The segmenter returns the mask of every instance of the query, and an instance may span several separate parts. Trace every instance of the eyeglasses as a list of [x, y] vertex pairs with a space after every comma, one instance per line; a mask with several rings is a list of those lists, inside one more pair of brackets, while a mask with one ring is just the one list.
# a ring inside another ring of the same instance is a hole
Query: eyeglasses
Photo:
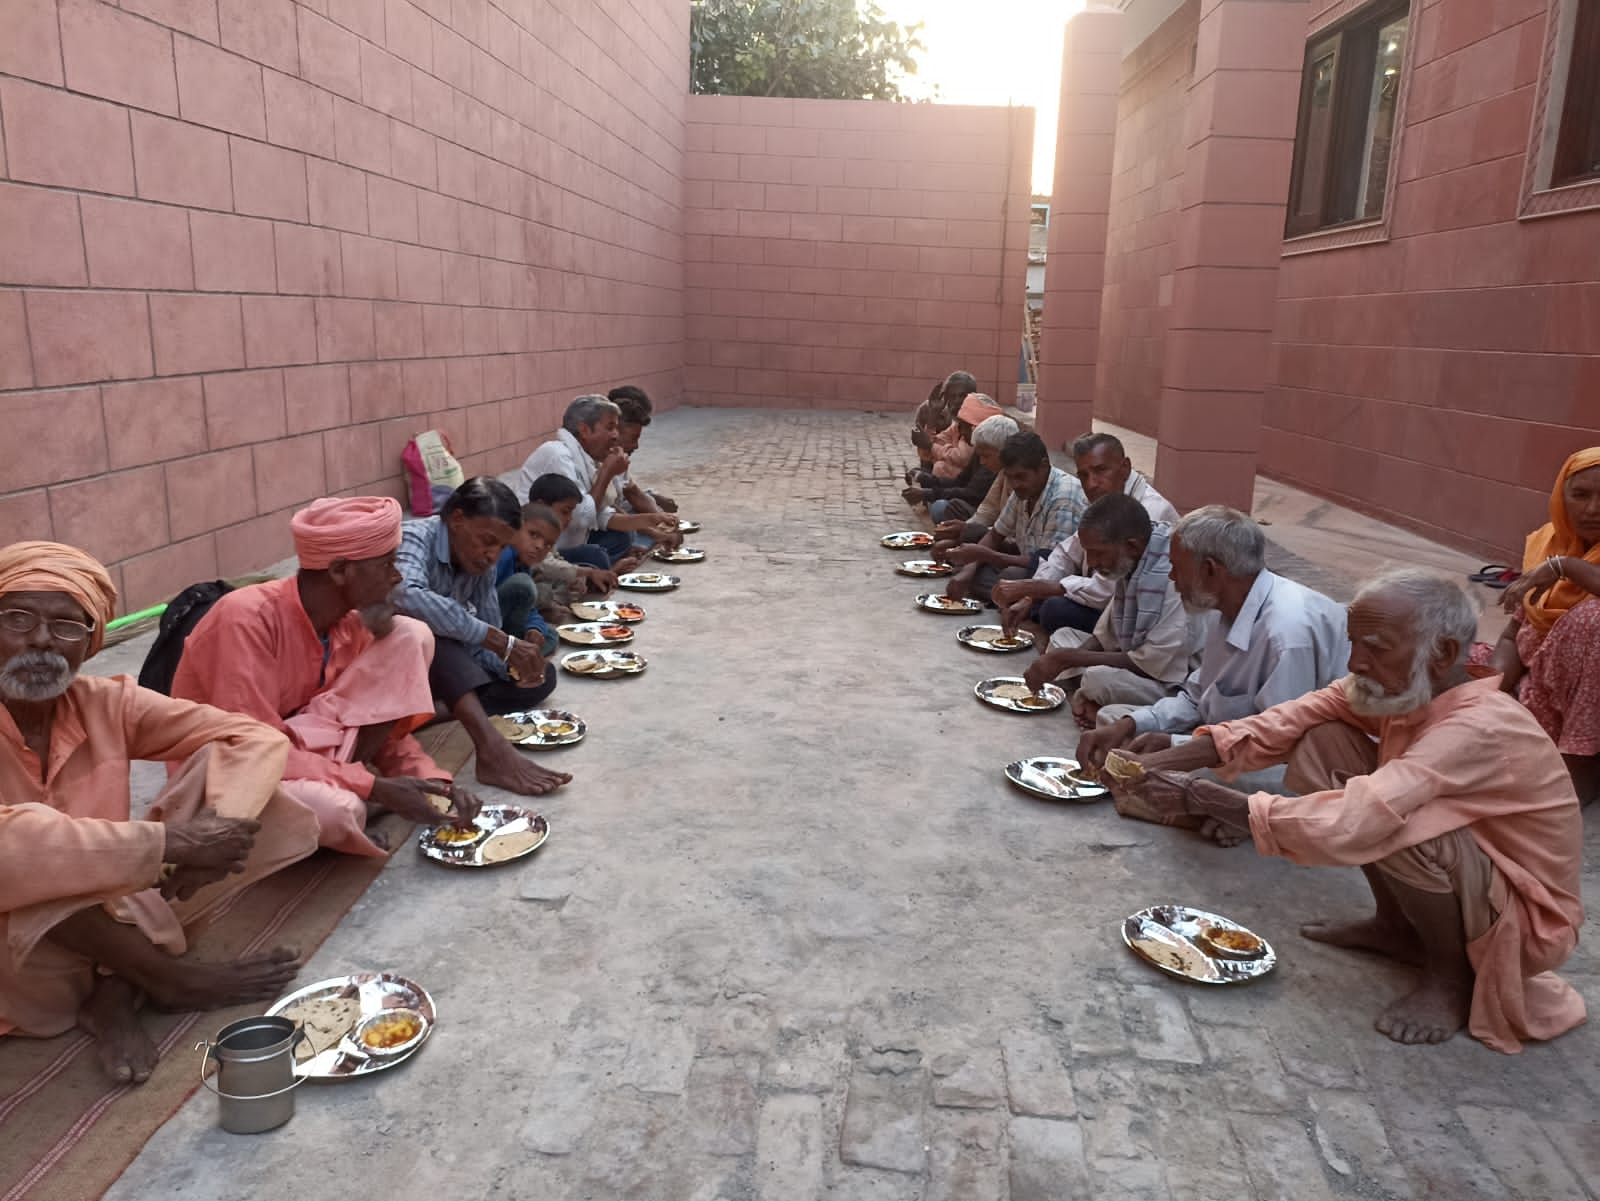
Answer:
[[52, 638], [63, 643], [75, 644], [88, 640], [94, 629], [93, 625], [70, 619], [46, 619], [31, 611], [20, 609], [0, 609], [0, 628], [8, 632], [23, 635], [30, 634], [44, 621]]

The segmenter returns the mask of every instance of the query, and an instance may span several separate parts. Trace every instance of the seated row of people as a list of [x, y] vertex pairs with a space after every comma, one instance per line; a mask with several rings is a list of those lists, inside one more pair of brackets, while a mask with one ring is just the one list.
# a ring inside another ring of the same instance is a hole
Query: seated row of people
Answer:
[[[404, 522], [398, 501], [381, 496], [318, 500], [293, 516], [291, 528], [299, 563], [292, 577], [225, 592], [183, 638], [168, 696], [121, 679], [84, 678], [77, 670], [102, 644], [117, 594], [105, 569], [82, 551], [50, 542], [0, 548], [0, 938], [0, 1032], [52, 1036], [77, 1024], [93, 1036], [110, 1078], [130, 1084], [147, 1079], [157, 1054], [137, 1015], [144, 996], [174, 1008], [205, 1008], [266, 999], [280, 992], [299, 967], [290, 948], [213, 963], [188, 954], [187, 936], [247, 884], [325, 847], [356, 855], [385, 855], [369, 824], [384, 811], [421, 823], [469, 822], [481, 802], [434, 762], [414, 737], [420, 725], [455, 717], [473, 739], [479, 783], [537, 796], [571, 780], [520, 755], [492, 726], [491, 715], [538, 706], [557, 686], [540, 608], [554, 618], [571, 598], [614, 587], [610, 548], [622, 562], [677, 534], [670, 501], [625, 482], [627, 459], [649, 417], [648, 399], [634, 389], [618, 401], [583, 397], [568, 410], [565, 429], [583, 434], [563, 471], [536, 476], [527, 504], [497, 478], [467, 479], [433, 516]], [[608, 514], [611, 492], [637, 512], [600, 528], [629, 535], [631, 546], [578, 539], [558, 561], [551, 558], [586, 499]], [[144, 821], [131, 821], [129, 766], [134, 759], [168, 761], [171, 779]], [[501, 596], [524, 606], [503, 615]], [[496, 579], [507, 550], [513, 565]]]
[[1389, 570], [1364, 585], [1349, 608], [1266, 569], [1264, 532], [1248, 515], [1214, 504], [1181, 516], [1133, 471], [1119, 442], [1107, 434], [1084, 435], [1071, 447], [1078, 479], [1050, 467], [1042, 440], [1020, 432], [1004, 441], [999, 464], [1013, 496], [986, 528], [938, 526], [933, 554], [959, 565], [947, 591], [991, 600], [1009, 631], [1027, 623], [1049, 641], [1025, 677], [1032, 688], [1060, 679], [1072, 693], [1078, 762], [1101, 770], [1114, 750], [1127, 760], [1113, 786], [1122, 815], [1197, 829], [1225, 846], [1251, 838], [1259, 851], [1301, 863], [1360, 865], [1376, 900], [1372, 919], [1304, 925], [1305, 937], [1378, 953], [1421, 968], [1419, 986], [1381, 1011], [1376, 1028], [1400, 1043], [1440, 1042], [1464, 1027], [1494, 1049], [1515, 1053], [1526, 1039], [1549, 1039], [1586, 1020], [1582, 997], [1552, 972], [1570, 955], [1582, 922], [1580, 809], [1600, 788], [1600, 448], [1571, 456], [1551, 494], [1551, 522], [1529, 538], [1521, 579], [1506, 592], [1512, 621], [1497, 647], [1473, 647], [1477, 611], [1458, 585], [1418, 569]]

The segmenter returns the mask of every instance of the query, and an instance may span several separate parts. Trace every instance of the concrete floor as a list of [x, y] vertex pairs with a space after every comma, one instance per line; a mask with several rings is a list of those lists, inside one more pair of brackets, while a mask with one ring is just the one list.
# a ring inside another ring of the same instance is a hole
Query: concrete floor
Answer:
[[[553, 825], [549, 845], [525, 864], [474, 874], [449, 873], [404, 848], [301, 974], [302, 982], [363, 968], [403, 971], [431, 989], [441, 1016], [434, 1040], [407, 1066], [362, 1082], [302, 1088], [294, 1121], [276, 1133], [242, 1139], [216, 1130], [214, 1100], [199, 1094], [161, 1130], [108, 1195], [116, 1201], [343, 1197], [747, 1201], [1321, 1200], [1326, 1197], [1592, 1199], [1600, 1174], [1600, 1050], [1590, 1029], [1508, 1059], [1462, 1037], [1440, 1048], [1398, 1048], [1370, 1028], [1376, 1009], [1408, 984], [1405, 971], [1297, 939], [1302, 919], [1362, 910], [1366, 893], [1356, 871], [1303, 869], [1117, 817], [1109, 806], [1067, 807], [1030, 800], [1007, 787], [999, 768], [1016, 755], [1071, 751], [1076, 736], [1063, 716], [1009, 716], [976, 704], [970, 686], [1000, 665], [955, 643], [958, 620], [918, 612], [879, 535], [913, 525], [897, 495], [907, 422], [903, 417], [701, 410], [672, 413], [652, 426], [637, 471], [704, 523], [705, 563], [683, 567], [680, 592], [642, 598], [650, 614], [636, 642], [651, 666], [635, 681], [562, 680], [555, 699], [590, 722], [589, 741], [559, 758], [577, 780], [540, 806]], [[1174, 982], [1132, 959], [1117, 934], [1126, 913], [1168, 899], [1224, 911], [1276, 942], [1281, 968], [1256, 986], [1212, 992]], [[1277, 562], [1341, 594], [1383, 555], [1462, 571], [1478, 564], [1285, 489], [1264, 489]], [[1600, 1002], [1600, 955], [1581, 946], [1567, 972], [1594, 1005]], [[136, 643], [96, 666], [137, 664]]]

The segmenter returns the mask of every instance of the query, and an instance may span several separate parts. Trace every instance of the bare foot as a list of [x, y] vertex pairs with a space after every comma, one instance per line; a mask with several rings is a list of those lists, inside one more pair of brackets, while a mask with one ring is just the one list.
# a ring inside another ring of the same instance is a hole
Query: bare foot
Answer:
[[255, 1001], [270, 1000], [281, 993], [299, 969], [297, 953], [293, 949], [280, 947], [266, 953], [247, 956], [224, 962], [204, 962], [182, 957], [171, 959], [149, 973], [150, 979], [140, 981], [154, 1004], [164, 1009], [184, 1011], [221, 1008]]
[[509, 744], [500, 739], [498, 747], [486, 753], [483, 749], [479, 750], [476, 773], [479, 784], [500, 788], [522, 795], [535, 796], [546, 795], [572, 780], [570, 773], [553, 772], [534, 763], [511, 748]]
[[76, 1016], [78, 1025], [95, 1039], [97, 1057], [106, 1076], [116, 1084], [141, 1084], [147, 1081], [157, 1063], [159, 1052], [137, 1015], [138, 992], [132, 985], [116, 976], [106, 976], [99, 979], [93, 991]]
[[1381, 1012], [1375, 1023], [1377, 1030], [1396, 1042], [1407, 1044], [1434, 1044], [1446, 1041], [1465, 1026], [1471, 1003], [1472, 981], [1426, 974], [1417, 989], [1392, 1003]]
[[1252, 835], [1209, 817], [1202, 825], [1200, 831], [1201, 835], [1221, 847], [1230, 848], [1251, 840]]
[[1305, 938], [1345, 948], [1368, 951], [1408, 964], [1420, 965], [1423, 960], [1421, 941], [1409, 925], [1400, 926], [1370, 918], [1364, 920], [1344, 923], [1326, 922], [1309, 923], [1301, 926], [1300, 933]]

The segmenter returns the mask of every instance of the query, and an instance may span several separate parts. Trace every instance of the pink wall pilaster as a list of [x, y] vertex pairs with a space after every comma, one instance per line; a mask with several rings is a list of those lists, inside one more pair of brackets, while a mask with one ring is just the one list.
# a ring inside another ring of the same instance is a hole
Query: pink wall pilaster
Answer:
[[[1261, 434], [1263, 395], [1270, 379], [1270, 355], [1285, 204], [1293, 152], [1298, 86], [1306, 32], [1307, 4], [1300, 0], [1203, 0], [1185, 124], [1183, 188], [1175, 250], [1172, 301], [1165, 345], [1159, 420], [1158, 478], [1163, 492], [1182, 509], [1218, 501], [1249, 510]], [[1273, 102], [1262, 102], [1262, 87], [1274, 89]]]
[[1051, 447], [1059, 449], [1090, 428], [1094, 400], [1098, 341], [1122, 57], [1122, 12], [1092, 7], [1069, 19], [1064, 35], [1062, 81], [1040, 348], [1037, 429]]

